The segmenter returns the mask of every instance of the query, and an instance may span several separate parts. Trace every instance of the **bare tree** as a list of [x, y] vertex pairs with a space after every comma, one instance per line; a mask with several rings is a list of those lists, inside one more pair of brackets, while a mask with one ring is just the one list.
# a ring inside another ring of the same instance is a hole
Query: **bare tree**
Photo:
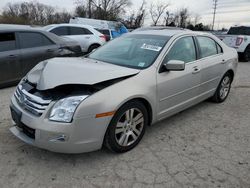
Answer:
[[65, 11], [61, 12], [56, 12], [54, 7], [42, 4], [35, 1], [33, 2], [12, 3], [7, 4], [7, 6], [5, 7], [1, 16], [0, 23], [18, 24], [39, 25], [45, 25], [49, 24], [54, 23], [68, 22], [71, 16], [68, 12]]
[[194, 19], [194, 25], [198, 24], [200, 22], [201, 18], [202, 17], [198, 14], [195, 14]]
[[153, 24], [155, 27], [162, 16], [163, 14], [166, 10], [169, 5], [169, 3], [156, 3], [158, 4], [151, 3], [149, 10], [151, 16], [152, 22], [153, 20]]
[[188, 10], [187, 8], [182, 8], [179, 13], [179, 27], [185, 28], [186, 26], [189, 15]]
[[170, 11], [166, 11], [165, 17], [164, 18], [165, 26], [176, 26], [176, 18], [173, 12], [172, 14]]
[[[85, 7], [83, 12], [86, 12], [86, 16], [90, 18], [93, 18], [107, 20], [117, 20], [121, 14], [125, 12], [125, 9], [126, 7], [131, 5], [131, 1], [129, 0], [88, 0], [87, 2], [82, 0], [77, 0], [78, 6]], [[79, 12], [79, 10], [74, 12]]]
[[147, 1], [143, 0], [141, 5], [137, 13], [137, 15], [135, 19], [135, 23], [134, 24], [135, 28], [141, 27], [144, 23], [145, 18], [146, 14], [146, 10], [145, 8], [146, 2]]
[[135, 13], [135, 11], [132, 12], [128, 18], [128, 19], [123, 20], [123, 23], [129, 28], [130, 28], [134, 29], [142, 26], [143, 25], [146, 14], [146, 7], [145, 9], [146, 2], [147, 1], [143, 0], [141, 5], [137, 11], [137, 13]]

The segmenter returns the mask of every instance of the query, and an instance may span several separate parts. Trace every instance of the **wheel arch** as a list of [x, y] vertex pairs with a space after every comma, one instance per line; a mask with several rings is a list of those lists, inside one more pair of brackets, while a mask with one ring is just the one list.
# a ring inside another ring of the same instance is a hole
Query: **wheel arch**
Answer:
[[151, 103], [146, 99], [142, 97], [134, 97], [136, 98], [132, 98], [126, 101], [120, 105], [118, 109], [122, 107], [124, 105], [130, 102], [136, 101], [140, 102], [146, 107], [148, 115], [149, 120], [149, 124], [150, 126], [153, 120], [153, 109]]
[[244, 52], [245, 54], [246, 50], [248, 50], [250, 48], [250, 44], [248, 44], [245, 49]]
[[97, 46], [100, 47], [102, 45], [98, 43], [94, 43], [90, 45], [89, 48], [93, 46]]
[[231, 69], [229, 69], [224, 75], [228, 73], [228, 75], [229, 73], [232, 79], [233, 82], [235, 74], [234, 71]]

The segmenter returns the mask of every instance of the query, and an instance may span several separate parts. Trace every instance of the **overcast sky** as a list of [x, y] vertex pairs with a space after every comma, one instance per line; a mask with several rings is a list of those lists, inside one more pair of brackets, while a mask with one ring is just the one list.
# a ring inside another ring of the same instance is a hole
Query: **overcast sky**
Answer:
[[[250, 25], [250, 0], [218, 0], [218, 5], [215, 28], [229, 27], [232, 25]], [[199, 14], [201, 17], [203, 22], [207, 24], [212, 24], [213, 0], [168, 0], [170, 1], [164, 0], [158, 0], [161, 2], [170, 2], [170, 6], [169, 8], [170, 12], [174, 12], [184, 7], [190, 10], [191, 15]], [[72, 11], [76, 5], [74, 0], [37, 0], [38, 2], [57, 7], [58, 9]], [[137, 10], [143, 0], [131, 0], [132, 4], [131, 8], [128, 9], [128, 11]], [[33, 1], [31, 0], [1, 0], [0, 7], [1, 10], [8, 2], [14, 2]], [[145, 25], [148, 25], [152, 23], [149, 15], [145, 21]], [[157, 0], [146, 0], [148, 6], [150, 6], [151, 2], [157, 2]]]

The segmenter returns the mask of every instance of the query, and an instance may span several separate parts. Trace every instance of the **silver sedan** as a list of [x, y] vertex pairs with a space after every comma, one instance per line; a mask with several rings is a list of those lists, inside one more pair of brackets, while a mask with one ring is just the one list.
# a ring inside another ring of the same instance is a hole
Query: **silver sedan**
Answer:
[[215, 102], [220, 103], [226, 100], [230, 91], [231, 84], [234, 78], [237, 66], [237, 52], [233, 49], [228, 47], [213, 35], [182, 30], [157, 30], [153, 31], [142, 31], [130, 33], [112, 41], [85, 57], [77, 58], [55, 58], [40, 63], [27, 74], [19, 84], [11, 100], [11, 112], [15, 125], [10, 129], [13, 134], [25, 142], [32, 145], [52, 151], [67, 153], [76, 153], [87, 152], [100, 149], [103, 145], [116, 152], [125, 152], [131, 150], [141, 141], [147, 126], [177, 113], [209, 98]]

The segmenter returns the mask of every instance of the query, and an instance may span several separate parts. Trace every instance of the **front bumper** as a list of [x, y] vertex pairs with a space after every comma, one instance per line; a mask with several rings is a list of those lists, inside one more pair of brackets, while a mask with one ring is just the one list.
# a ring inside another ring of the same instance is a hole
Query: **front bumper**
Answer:
[[13, 127], [9, 130], [17, 137], [21, 140], [28, 144], [51, 151], [55, 152], [64, 153], [79, 153], [88, 152], [100, 149], [102, 146], [105, 133], [108, 125], [112, 117], [96, 118], [95, 119], [95, 115], [79, 118], [73, 119], [72, 123], [62, 123], [54, 122], [47, 119], [49, 111], [53, 104], [50, 104], [45, 112], [39, 117], [35, 116], [32, 114], [22, 109], [20, 105], [17, 102], [15, 97], [13, 96], [11, 100], [11, 108], [17, 110], [20, 114], [20, 122], [17, 122], [16, 118], [12, 116], [13, 120], [18, 124]]

